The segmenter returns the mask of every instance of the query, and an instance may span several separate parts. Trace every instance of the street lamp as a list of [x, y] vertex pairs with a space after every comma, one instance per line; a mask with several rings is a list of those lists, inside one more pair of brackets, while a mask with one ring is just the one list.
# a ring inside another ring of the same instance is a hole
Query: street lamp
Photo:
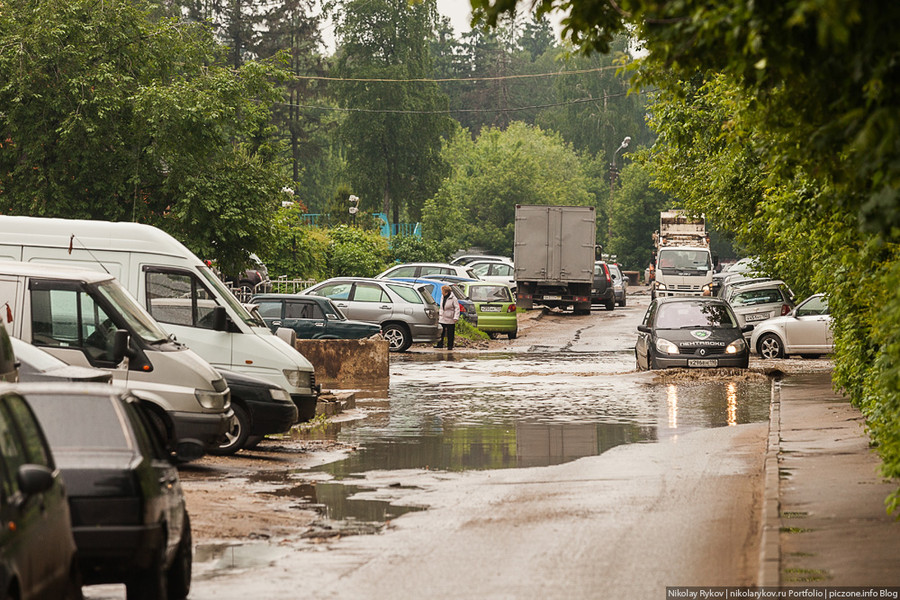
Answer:
[[350, 195], [348, 200], [351, 205], [348, 210], [349, 210], [349, 214], [353, 217], [353, 224], [356, 228], [356, 216], [358, 212], [358, 206], [360, 198], [355, 195]]
[[624, 149], [627, 148], [631, 141], [631, 136], [626, 136], [621, 143], [613, 155], [610, 167], [610, 194], [607, 209], [607, 244], [608, 246], [611, 236], [611, 210], [615, 184], [617, 178], [618, 172], [616, 165], [616, 157], [619, 152]]

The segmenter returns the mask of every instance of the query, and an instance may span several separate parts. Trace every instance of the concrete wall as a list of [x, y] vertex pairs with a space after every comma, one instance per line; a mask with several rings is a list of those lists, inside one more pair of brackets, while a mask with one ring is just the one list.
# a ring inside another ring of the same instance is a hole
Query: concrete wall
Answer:
[[384, 340], [316, 340], [298, 339], [295, 343], [296, 348], [311, 362], [315, 369], [316, 381], [326, 389], [331, 387], [344, 388], [377, 388], [386, 387], [389, 382], [389, 343]]

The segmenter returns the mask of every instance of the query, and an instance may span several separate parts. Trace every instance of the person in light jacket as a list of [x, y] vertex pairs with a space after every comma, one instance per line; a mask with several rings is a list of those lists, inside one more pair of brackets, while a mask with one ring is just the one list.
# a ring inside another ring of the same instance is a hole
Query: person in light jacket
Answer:
[[450, 286], [442, 286], [442, 296], [439, 313], [439, 322], [442, 328], [441, 337], [435, 348], [443, 348], [444, 338], [446, 337], [448, 350], [452, 350], [454, 345], [455, 335], [455, 325], [460, 316], [460, 305], [456, 298], [452, 295]]

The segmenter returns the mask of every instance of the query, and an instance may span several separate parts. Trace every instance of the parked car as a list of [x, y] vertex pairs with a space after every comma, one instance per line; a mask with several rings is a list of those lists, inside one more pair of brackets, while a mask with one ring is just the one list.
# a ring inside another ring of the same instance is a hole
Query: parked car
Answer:
[[514, 266], [510, 263], [495, 261], [473, 261], [467, 265], [475, 274], [481, 280], [505, 284], [509, 286], [515, 295], [516, 285]]
[[432, 274], [427, 276], [427, 279], [437, 281], [445, 282], [453, 284], [457, 284], [467, 282], [471, 282], [482, 281], [476, 277], [470, 277], [451, 275]]
[[638, 328], [639, 335], [635, 347], [636, 364], [639, 370], [679, 367], [684, 368], [705, 368], [728, 367], [747, 368], [749, 361], [749, 347], [743, 336], [743, 332], [751, 330], [752, 326], [740, 327], [736, 316], [727, 303], [720, 299], [708, 297], [662, 297], [652, 300], [641, 324]]
[[433, 275], [453, 275], [477, 279], [477, 276], [467, 266], [461, 265], [454, 265], [447, 263], [406, 263], [408, 264], [397, 265], [388, 269], [376, 276], [379, 279], [385, 279], [399, 277], [427, 277]]
[[516, 339], [518, 330], [517, 311], [514, 297], [509, 287], [501, 283], [479, 282], [466, 282], [459, 284], [468, 299], [474, 302], [477, 316], [477, 327], [488, 334], [492, 338], [496, 338], [499, 334], [506, 333], [509, 339]]
[[618, 264], [612, 263], [607, 263], [613, 287], [614, 296], [616, 304], [621, 307], [625, 307], [627, 302], [626, 298], [629, 281], [628, 277], [624, 276]]
[[237, 276], [230, 281], [235, 288], [243, 288], [256, 293], [266, 293], [271, 291], [272, 285], [266, 265], [262, 261], [256, 254], [252, 253], [249, 256], [251, 267], [243, 271], [238, 278]]
[[109, 371], [101, 369], [71, 365], [66, 363], [45, 351], [17, 338], [10, 338], [19, 368], [19, 381], [26, 382], [49, 381], [93, 382], [108, 383], [112, 382], [112, 375]]
[[609, 267], [605, 261], [596, 261], [594, 267], [594, 272], [593, 281], [591, 289], [591, 304], [603, 304], [606, 310], [613, 310], [616, 303], [614, 287]]
[[[30, 404], [41, 423], [66, 483], [79, 564], [85, 584], [125, 583], [128, 600], [163, 598], [184, 599], [190, 591], [192, 564], [192, 543], [190, 523], [177, 471], [161, 434], [144, 402], [124, 388], [100, 384], [19, 384], [16, 389]], [[199, 443], [180, 442], [178, 458], [187, 460], [203, 451]]]
[[413, 342], [435, 344], [440, 337], [441, 328], [438, 323], [438, 308], [433, 298], [423, 285], [383, 279], [339, 277], [329, 279], [309, 288], [301, 293], [329, 298], [349, 318], [379, 325], [392, 353], [406, 351]]
[[294, 404], [287, 390], [269, 381], [232, 371], [220, 370], [231, 390], [231, 404], [234, 414], [231, 428], [226, 433], [224, 441], [216, 447], [209, 449], [209, 453], [217, 455], [232, 455], [241, 449], [254, 447], [267, 434], [287, 432], [299, 420], [305, 421], [315, 417], [315, 409], [309, 414], [300, 415], [298, 406]]
[[257, 305], [259, 313], [267, 325], [273, 332], [280, 328], [294, 329], [297, 339], [358, 339], [370, 337], [382, 331], [378, 325], [363, 321], [349, 320], [329, 298], [312, 295], [284, 294], [266, 294], [254, 296], [250, 302]]
[[474, 303], [470, 300], [466, 298], [464, 293], [460, 287], [448, 281], [444, 281], [428, 278], [402, 278], [392, 278], [393, 280], [426, 285], [430, 291], [433, 298], [438, 305], [442, 302], [442, 287], [449, 285], [452, 293], [460, 305], [461, 318], [473, 325], [477, 325], [477, 315]]
[[[728, 286], [724, 300], [729, 303], [739, 320], [740, 325], [750, 324], [754, 325], [771, 317], [787, 315], [794, 307], [794, 294], [784, 282], [780, 280], [763, 279], [765, 280], [747, 280]], [[745, 337], [750, 338], [749, 332]]]
[[450, 261], [450, 264], [457, 265], [467, 265], [476, 261], [491, 261], [504, 262], [512, 264], [512, 260], [509, 257], [497, 255], [483, 255], [471, 254], [469, 255], [463, 255], [455, 258]]
[[810, 358], [833, 352], [833, 334], [831, 328], [831, 317], [827, 298], [822, 294], [815, 294], [804, 300], [785, 316], [771, 318], [756, 325], [751, 336], [750, 345], [763, 359], [783, 358], [795, 354]]
[[748, 258], [743, 258], [729, 265], [725, 266], [719, 271], [714, 273], [712, 277], [712, 295], [717, 296], [721, 296], [721, 290], [722, 286], [729, 277], [734, 278], [753, 278], [759, 275], [759, 266], [758, 259], [752, 257]]
[[21, 395], [6, 384], [0, 394], [0, 483], [0, 517], [4, 526], [0, 529], [0, 593], [4, 599], [81, 599], [81, 575], [76, 559], [76, 548], [63, 476], [56, 466], [53, 454], [38, 420]]

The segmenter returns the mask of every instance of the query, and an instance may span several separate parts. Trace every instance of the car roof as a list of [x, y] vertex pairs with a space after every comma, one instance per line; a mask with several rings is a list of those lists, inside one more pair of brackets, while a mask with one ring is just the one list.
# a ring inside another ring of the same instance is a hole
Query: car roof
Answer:
[[363, 277], [351, 277], [333, 277], [313, 285], [309, 289], [319, 286], [326, 283], [343, 282], [365, 282], [381, 284], [389, 283], [414, 287], [414, 284], [409, 282], [397, 281], [390, 279], [369, 278]]
[[66, 279], [77, 279], [89, 283], [93, 283], [114, 279], [111, 274], [102, 270], [93, 270], [78, 266], [60, 264], [8, 261], [3, 261], [0, 265], [0, 273], [9, 275]]
[[720, 298], [708, 296], [668, 296], [664, 297], [658, 297], [655, 301], [659, 304], [668, 304], [682, 302], [701, 302], [722, 304], [728, 306], [727, 302]]

